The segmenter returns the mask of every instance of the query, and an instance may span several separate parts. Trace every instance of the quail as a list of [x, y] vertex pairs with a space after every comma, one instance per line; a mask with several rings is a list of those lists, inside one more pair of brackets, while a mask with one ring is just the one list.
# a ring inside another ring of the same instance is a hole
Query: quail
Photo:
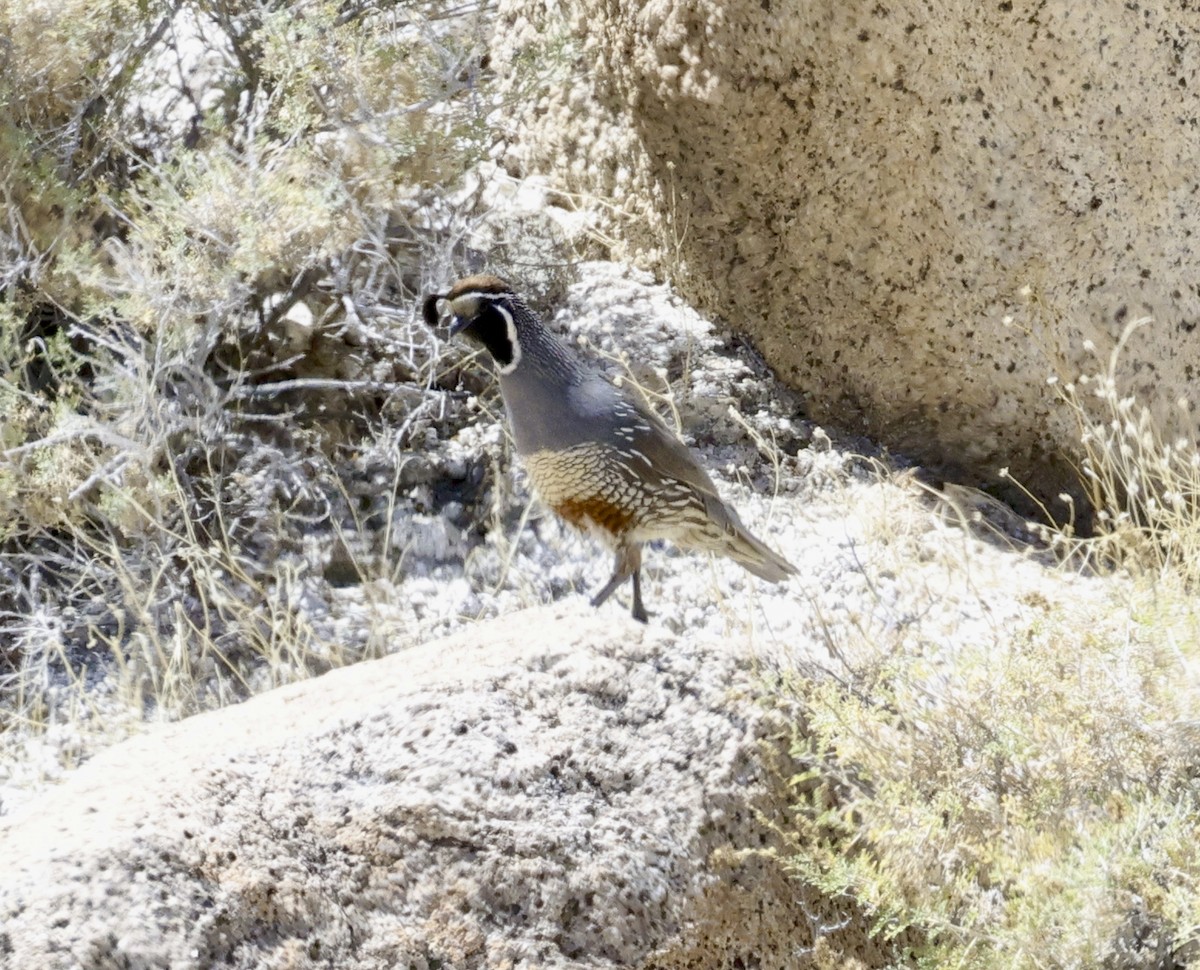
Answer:
[[601, 606], [627, 578], [632, 582], [632, 616], [646, 623], [640, 578], [642, 544], [664, 538], [685, 549], [712, 551], [730, 557], [761, 579], [775, 583], [796, 572], [795, 567], [748, 532], [735, 511], [722, 501], [712, 481], [687, 448], [648, 408], [585, 364], [570, 347], [557, 338], [504, 280], [492, 275], [473, 275], [459, 281], [446, 293], [427, 296], [422, 311], [431, 328], [440, 322], [439, 304], [444, 300], [452, 317], [450, 330], [485, 348], [493, 360], [517, 451], [541, 500], [567, 522], [598, 537], [616, 553], [613, 575], [590, 602]]

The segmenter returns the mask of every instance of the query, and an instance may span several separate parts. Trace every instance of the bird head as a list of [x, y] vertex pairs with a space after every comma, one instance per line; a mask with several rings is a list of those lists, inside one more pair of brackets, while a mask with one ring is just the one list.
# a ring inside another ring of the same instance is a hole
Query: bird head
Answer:
[[486, 348], [496, 362], [501, 374], [509, 374], [515, 369], [521, 354], [516, 317], [525, 311], [511, 286], [499, 277], [488, 275], [475, 275], [459, 280], [446, 294], [432, 294], [424, 300], [423, 315], [428, 325], [435, 327], [440, 322], [439, 303], [445, 301], [453, 318], [449, 330], [451, 336], [461, 334], [469, 340]]

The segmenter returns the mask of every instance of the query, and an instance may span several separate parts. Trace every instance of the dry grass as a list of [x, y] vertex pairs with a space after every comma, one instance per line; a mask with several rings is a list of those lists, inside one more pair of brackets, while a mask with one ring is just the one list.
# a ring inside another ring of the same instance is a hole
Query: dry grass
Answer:
[[[470, 376], [457, 349], [447, 355], [407, 309], [417, 294], [480, 262], [482, 250], [557, 284], [542, 229], [506, 241], [481, 213], [482, 183], [460, 180], [494, 139], [487, 119], [500, 114], [483, 56], [489, 6], [409, 5], [400, 10], [308, 2], [281, 7], [202, 2], [177, 5], [166, 20], [148, 6], [68, 3], [32, 12], [11, 4], [0, 25], [13, 40], [0, 86], [0, 257], [0, 718], [4, 746], [63, 723], [102, 735], [116, 708], [140, 717], [179, 717], [388, 648], [323, 624], [327, 561], [311, 547], [314, 533], [347, 550], [348, 568], [364, 591], [398, 581], [410, 553], [396, 526], [416, 487], [405, 484], [406, 461], [429, 458], [457, 420], [439, 389]], [[1058, 386], [1078, 425], [1079, 476], [1096, 513], [1098, 535], [1081, 539], [1069, 526], [1049, 535], [1068, 572], [1118, 567], [1107, 594], [1076, 611], [1049, 595], [1024, 620], [946, 642], [924, 613], [863, 612], [836, 623], [811, 602], [832, 661], [823, 677], [789, 679], [777, 698], [796, 712], [789, 867], [829, 895], [850, 895], [925, 966], [978, 968], [1148, 966], [1194, 961], [1200, 932], [1198, 624], [1194, 608], [1200, 461], [1193, 442], [1170, 439], [1116, 383], [1120, 344], [1093, 374]], [[511, 585], [528, 508], [512, 501], [504, 446], [498, 442], [475, 511], [492, 526], [466, 570], [495, 587]], [[872, 591], [914, 570], [920, 550], [900, 536], [895, 508], [883, 510], [892, 560], [857, 563]], [[645, 395], [680, 423], [676, 397], [662, 374]], [[775, 444], [745, 421], [742, 428], [769, 457], [777, 488], [782, 464]], [[553, 42], [544, 63], [528, 65], [530, 87], [554, 66]], [[689, 228], [670, 219], [674, 265]]]
[[798, 876], [830, 893], [849, 893], [874, 914], [879, 932], [889, 936], [914, 931], [927, 942], [920, 956], [928, 966], [1029, 967], [1091, 967], [1133, 952], [1135, 940], [1148, 951], [1171, 954], [1194, 938], [1200, 917], [1200, 868], [1193, 825], [1197, 810], [1195, 736], [1196, 684], [1171, 650], [1161, 644], [1079, 631], [1076, 618], [1051, 614], [1041, 623], [998, 642], [965, 645], [950, 662], [939, 662], [907, 645], [895, 645], [840, 678], [796, 688], [806, 719], [792, 752], [805, 769], [790, 780], [798, 799], [791, 865]]
[[[403, 570], [407, 551], [392, 536], [411, 491], [403, 469], [444, 460], [434, 447], [459, 420], [440, 387], [442, 347], [412, 311], [418, 295], [465, 268], [476, 244], [524, 253], [547, 242], [545, 227], [524, 224], [516, 244], [487, 221], [479, 184], [463, 181], [496, 137], [486, 120], [499, 106], [484, 59], [491, 5], [411, 4], [401, 12], [314, 2], [277, 6], [196, 1], [165, 8], [10, 7], [0, 18], [13, 41], [0, 91], [2, 297], [0, 301], [0, 677], [0, 725], [6, 748], [24, 733], [63, 724], [93, 703], [147, 717], [178, 717], [355, 659], [380, 648], [329, 627], [328, 548], [342, 546], [363, 587]], [[45, 35], [61, 39], [47, 68]]]
[[[1106, 360], [1097, 358], [1098, 372], [1058, 386], [1061, 399], [1075, 417], [1079, 433], [1079, 477], [1096, 517], [1097, 538], [1089, 548], [1098, 562], [1107, 561], [1168, 581], [1179, 580], [1191, 587], [1200, 577], [1200, 453], [1193, 439], [1165, 436], [1148, 406], [1120, 392], [1117, 375], [1120, 356], [1131, 334], [1152, 322], [1141, 318], [1129, 323]], [[1191, 403], [1183, 399], [1175, 403], [1186, 419]]]
[[[813, 679], [794, 678], [780, 693], [797, 719], [792, 751], [800, 770], [786, 782], [794, 794], [795, 826], [785, 834], [792, 848], [786, 862], [800, 879], [830, 894], [847, 894], [874, 916], [876, 933], [905, 943], [904, 965], [977, 968], [1170, 967], [1200, 959], [1200, 728], [1200, 617], [1194, 607], [1198, 452], [1190, 441], [1164, 441], [1145, 410], [1116, 387], [1119, 345], [1095, 373], [1062, 387], [1062, 401], [1077, 421], [1080, 478], [1097, 513], [1097, 535], [1082, 539], [1068, 526], [1046, 534], [1062, 565], [1044, 567], [1042, 585], [1026, 591], [1027, 618], [945, 644], [915, 624], [831, 641], [832, 667]], [[1105, 575], [1083, 587], [1066, 582], [1082, 570]], [[1005, 596], [1020, 589], [1014, 570]], [[982, 577], [983, 595], [999, 580]]]

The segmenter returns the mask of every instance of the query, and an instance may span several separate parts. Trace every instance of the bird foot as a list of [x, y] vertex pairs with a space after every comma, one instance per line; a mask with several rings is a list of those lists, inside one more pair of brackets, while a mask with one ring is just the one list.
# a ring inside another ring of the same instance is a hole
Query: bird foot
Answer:
[[[634, 619], [644, 624], [648, 622], [649, 616], [642, 603], [640, 587], [640, 576], [637, 572], [632, 575], [633, 583], [633, 599], [631, 614]], [[600, 607], [624, 581], [627, 577], [618, 573], [612, 577], [609, 581], [590, 601], [590, 605], [594, 607]]]

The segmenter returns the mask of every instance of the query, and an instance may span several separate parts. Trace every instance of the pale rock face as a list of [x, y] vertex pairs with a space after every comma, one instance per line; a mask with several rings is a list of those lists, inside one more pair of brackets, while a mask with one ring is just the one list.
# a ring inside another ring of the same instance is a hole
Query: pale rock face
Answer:
[[450, 638], [273, 691], [233, 708], [198, 716], [111, 748], [0, 825], [0, 966], [100, 970], [116, 967], [241, 968], [518, 967], [786, 967], [813, 940], [877, 966], [887, 961], [863, 931], [868, 921], [812, 894], [759, 852], [777, 847], [771, 826], [786, 822], [778, 778], [763, 766], [762, 755], [787, 736], [751, 695], [763, 661], [729, 645], [702, 645], [576, 604], [514, 614]]
[[1097, 371], [1130, 321], [1149, 315], [1155, 322], [1134, 334], [1121, 358], [1124, 387], [1157, 412], [1168, 434], [1194, 429], [1194, 407], [1180, 409], [1200, 366], [1200, 287], [1194, 283], [1200, 194], [1200, 13], [1106, 0], [1080, 5], [1065, 0], [862, 4], [768, 0], [657, 0], [642, 4], [547, 4], [505, 0], [497, 63], [548, 39], [576, 55], [574, 81], [550, 86], [527, 112], [513, 164], [550, 173], [573, 190], [609, 201], [628, 216], [613, 222], [630, 254], [672, 275], [685, 296], [749, 334], [783, 377], [805, 394], [815, 417], [874, 435], [931, 463], [990, 483], [1004, 465], [1042, 494], [1052, 496], [1072, 479], [1064, 461], [1079, 438], [1074, 421], [1046, 382]]

